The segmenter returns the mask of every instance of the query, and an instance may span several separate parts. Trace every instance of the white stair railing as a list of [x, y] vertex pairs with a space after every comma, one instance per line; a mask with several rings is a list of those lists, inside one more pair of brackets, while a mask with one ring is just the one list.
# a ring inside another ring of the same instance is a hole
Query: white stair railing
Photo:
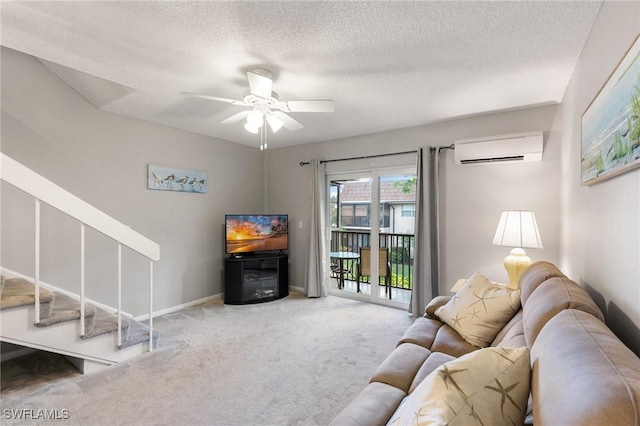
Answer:
[[34, 197], [35, 203], [35, 323], [40, 323], [40, 301], [39, 297], [40, 283], [40, 203], [44, 202], [57, 209], [80, 222], [80, 291], [81, 335], [84, 335], [85, 325], [85, 226], [88, 226], [118, 242], [118, 257], [117, 304], [118, 330], [117, 345], [122, 346], [121, 324], [122, 306], [122, 245], [126, 246], [150, 260], [149, 287], [149, 351], [153, 350], [153, 262], [160, 259], [160, 248], [158, 244], [149, 239], [116, 220], [13, 159], [0, 152], [0, 179]]

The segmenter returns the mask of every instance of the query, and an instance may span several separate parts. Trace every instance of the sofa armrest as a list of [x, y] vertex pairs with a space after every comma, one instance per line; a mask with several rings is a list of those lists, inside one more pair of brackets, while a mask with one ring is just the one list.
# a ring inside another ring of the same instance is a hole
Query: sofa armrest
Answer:
[[451, 298], [451, 296], [437, 296], [431, 300], [426, 307], [424, 317], [432, 319], [440, 319], [435, 315], [435, 311], [440, 307], [446, 304]]

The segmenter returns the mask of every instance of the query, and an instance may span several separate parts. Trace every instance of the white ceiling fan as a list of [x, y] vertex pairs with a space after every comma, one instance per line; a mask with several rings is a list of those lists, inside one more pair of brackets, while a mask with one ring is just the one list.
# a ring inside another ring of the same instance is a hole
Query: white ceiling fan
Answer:
[[334, 112], [335, 108], [333, 100], [281, 101], [277, 93], [272, 90], [273, 83], [271, 70], [263, 68], [257, 68], [247, 73], [250, 90], [244, 93], [244, 97], [240, 100], [187, 92], [182, 92], [183, 95], [218, 101], [252, 108], [233, 115], [220, 123], [225, 124], [231, 124], [242, 120], [246, 118], [245, 129], [256, 135], [266, 120], [271, 130], [275, 133], [282, 127], [292, 131], [300, 129], [304, 125], [285, 113], [308, 112]]

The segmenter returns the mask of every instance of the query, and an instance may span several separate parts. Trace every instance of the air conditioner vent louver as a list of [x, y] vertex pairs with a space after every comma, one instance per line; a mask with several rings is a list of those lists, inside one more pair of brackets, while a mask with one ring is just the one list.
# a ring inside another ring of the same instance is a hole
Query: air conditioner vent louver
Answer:
[[463, 164], [470, 164], [479, 163], [494, 162], [517, 161], [524, 161], [524, 156], [520, 155], [518, 156], [499, 157], [495, 158], [487, 158], [475, 159], [461, 160], [460, 163]]
[[539, 161], [542, 159], [543, 147], [543, 132], [533, 132], [462, 140], [455, 143], [454, 157], [456, 164], [460, 165], [496, 163], [504, 163], [526, 161]]

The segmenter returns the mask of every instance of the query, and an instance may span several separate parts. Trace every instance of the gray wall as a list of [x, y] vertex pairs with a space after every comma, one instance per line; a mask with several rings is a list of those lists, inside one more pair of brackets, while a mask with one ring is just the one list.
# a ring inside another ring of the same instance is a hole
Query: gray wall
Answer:
[[558, 120], [562, 129], [562, 173], [561, 212], [562, 231], [561, 244], [561, 266], [568, 275], [591, 291], [605, 313], [608, 325], [640, 355], [640, 169], [632, 171], [589, 187], [580, 186], [581, 134], [581, 116], [621, 60], [640, 32], [640, 2], [605, 2], [586, 45], [564, 98]]
[[[223, 216], [229, 212], [261, 212], [264, 207], [264, 160], [259, 150], [97, 110], [33, 57], [2, 47], [2, 152], [27, 166], [161, 245], [161, 259], [155, 266], [155, 310], [161, 310], [222, 292]], [[42, 217], [42, 280], [76, 292], [79, 288], [79, 225], [55, 210], [43, 206]], [[2, 266], [33, 277], [33, 201], [3, 181], [2, 186]], [[116, 244], [90, 229], [87, 233], [87, 297], [115, 306], [116, 298]], [[204, 171], [209, 176], [207, 194], [197, 194], [146, 190], [146, 171], [148, 163]], [[126, 249], [124, 255], [124, 309], [134, 314], [147, 312], [148, 263]]]
[[[538, 130], [544, 131], [545, 145], [543, 161], [527, 163], [456, 166], [451, 151], [443, 153], [441, 203], [442, 237], [442, 279], [439, 292], [445, 294], [458, 278], [470, 276], [473, 272], [481, 271], [491, 279], [502, 282], [509, 281], [501, 262], [511, 249], [491, 245], [501, 211], [507, 209], [529, 209], [535, 211], [544, 248], [527, 252], [533, 260], [559, 261], [559, 179], [560, 167], [559, 152], [560, 134], [553, 126], [558, 106], [548, 106], [513, 112], [508, 112], [368, 135], [273, 150], [268, 153], [267, 164], [269, 209], [287, 212], [291, 215], [292, 235], [291, 242], [292, 286], [304, 287], [305, 248], [308, 240], [308, 203], [310, 168], [299, 166], [299, 162], [312, 158], [331, 159], [404, 151], [431, 145], [449, 145], [457, 139]], [[366, 164], [383, 165], [384, 159], [366, 160]], [[298, 228], [299, 221], [303, 221], [303, 229]]]

